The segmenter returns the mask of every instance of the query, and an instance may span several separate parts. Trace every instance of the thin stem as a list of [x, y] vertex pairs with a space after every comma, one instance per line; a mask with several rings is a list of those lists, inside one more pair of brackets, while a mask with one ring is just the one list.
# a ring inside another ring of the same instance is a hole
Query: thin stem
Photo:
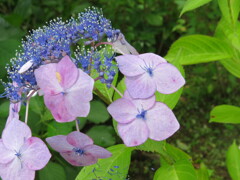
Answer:
[[109, 42], [100, 42], [96, 44], [95, 47], [95, 48], [99, 46], [104, 44], [113, 45], [113, 43]]
[[123, 95], [115, 86], [111, 84], [111, 86], [122, 98], [123, 96]]
[[79, 133], [80, 131], [78, 121], [78, 119], [75, 120], [76, 124], [76, 129]]
[[30, 100], [28, 99], [26, 102], [26, 106], [25, 119], [25, 120], [26, 125], [28, 120], [28, 116], [29, 106]]

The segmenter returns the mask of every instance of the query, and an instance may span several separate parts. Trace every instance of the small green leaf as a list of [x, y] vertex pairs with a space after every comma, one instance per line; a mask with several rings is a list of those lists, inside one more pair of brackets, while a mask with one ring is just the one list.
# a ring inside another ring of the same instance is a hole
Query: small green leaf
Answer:
[[238, 147], [235, 142], [235, 140], [232, 145], [229, 148], [226, 155], [226, 163], [228, 171], [230, 175], [233, 180], [239, 180], [240, 178], [240, 151]]
[[99, 126], [95, 126], [90, 129], [87, 133], [87, 135], [91, 137], [94, 141], [94, 144], [104, 147], [108, 147], [114, 145], [116, 142], [116, 140], [114, 136], [114, 129], [110, 126], [101, 125]]
[[161, 26], [163, 23], [163, 18], [161, 14], [147, 14], [146, 19], [149, 24], [155, 26]]
[[166, 143], [166, 141], [155, 141], [151, 139], [148, 139], [144, 144], [134, 147], [138, 150], [141, 150], [151, 152], [162, 152], [162, 150], [164, 147]]
[[105, 122], [110, 118], [110, 116], [105, 105], [105, 104], [100, 101], [93, 101], [91, 102], [90, 103], [90, 112], [88, 116], [87, 117], [88, 120], [97, 124]]
[[66, 135], [70, 133], [71, 131], [72, 133], [73, 128], [75, 125], [75, 120], [74, 122], [60, 123], [59, 123], [54, 120], [55, 121], [53, 121], [49, 123], [48, 122], [48, 126], [47, 135], [48, 137], [58, 135]]
[[229, 105], [220, 105], [215, 107], [214, 108], [210, 114], [210, 122], [227, 123], [231, 123], [235, 124], [240, 123], [240, 108], [235, 106]]
[[133, 148], [126, 147], [125, 145], [121, 144], [120, 144], [108, 148], [108, 149], [112, 154], [111, 158], [101, 159], [97, 162], [99, 163], [90, 166], [84, 167], [80, 172], [76, 179], [77, 180], [90, 180], [98, 178], [107, 179], [118, 180], [122, 180], [126, 178], [127, 176], [130, 163], [131, 155]]
[[181, 17], [185, 12], [193, 10], [210, 2], [212, 0], [187, 0], [186, 3], [185, 3], [183, 8], [180, 14]]
[[197, 180], [209, 180], [209, 173], [207, 168], [202, 162], [200, 165], [200, 168], [196, 170], [197, 176]]
[[65, 180], [67, 179], [64, 169], [61, 165], [57, 164], [58, 163], [49, 162], [46, 167], [39, 171], [39, 179], [42, 180]]
[[171, 47], [166, 57], [164, 57], [170, 61], [170, 62], [175, 59], [178, 59], [179, 63], [183, 65], [187, 65], [194, 64], [203, 63], [220, 60], [230, 58], [233, 56], [232, 48], [227, 43], [216, 38], [203, 35], [192, 35], [184, 37], [183, 37], [174, 42]]

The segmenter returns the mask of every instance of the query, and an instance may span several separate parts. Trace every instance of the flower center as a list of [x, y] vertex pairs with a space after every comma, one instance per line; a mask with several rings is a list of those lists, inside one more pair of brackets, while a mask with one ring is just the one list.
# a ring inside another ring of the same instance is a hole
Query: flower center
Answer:
[[146, 70], [150, 77], [154, 76], [153, 75], [153, 69], [149, 67], [146, 69]]
[[21, 153], [20, 152], [16, 152], [16, 154], [14, 155], [18, 156], [16, 157], [20, 159], [21, 157]]
[[147, 111], [146, 110], [142, 110], [139, 114], [136, 115], [136, 119], [137, 118], [141, 119], [146, 120], [146, 115]]
[[83, 149], [77, 148], [73, 148], [73, 151], [78, 155], [80, 155], [78, 156], [84, 155], [85, 151]]

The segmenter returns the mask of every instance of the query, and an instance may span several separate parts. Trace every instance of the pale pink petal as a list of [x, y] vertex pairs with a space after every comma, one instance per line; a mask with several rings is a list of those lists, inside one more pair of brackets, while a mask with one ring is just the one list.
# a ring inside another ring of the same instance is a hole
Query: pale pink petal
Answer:
[[165, 59], [160, 56], [153, 53], [147, 53], [139, 55], [139, 58], [143, 59], [144, 63], [145, 61], [146, 67], [150, 67], [153, 68], [160, 64], [161, 63], [167, 62]]
[[10, 162], [6, 164], [0, 164], [0, 176], [2, 179], [3, 180], [34, 180], [35, 175], [35, 171], [33, 170], [28, 169], [24, 164], [25, 163], [21, 163], [21, 161], [16, 157]]
[[149, 129], [149, 138], [159, 141], [164, 140], [173, 135], [179, 128], [179, 124], [175, 116], [169, 107], [168, 107], [164, 104], [160, 102], [156, 102], [155, 106], [150, 110], [146, 112], [146, 121], [145, 121]]
[[68, 162], [74, 166], [86, 166], [91, 165], [97, 163], [97, 158], [96, 158], [93, 156], [89, 154], [90, 155], [79, 155], [78, 153], [72, 152], [71, 153], [67, 152], [65, 153], [60, 153], [61, 156]]
[[125, 145], [130, 147], [133, 146], [137, 146], [144, 143], [148, 138], [149, 132], [148, 128], [144, 120], [140, 119], [135, 119], [135, 120], [127, 124], [121, 124], [119, 123], [117, 127], [118, 129], [119, 134], [123, 141]]
[[20, 150], [22, 163], [23, 162], [29, 169], [34, 170], [39, 170], [46, 166], [51, 157], [51, 155], [47, 147], [44, 142], [40, 139], [36, 137], [31, 137], [26, 140], [24, 144]]
[[126, 77], [126, 83], [127, 89], [132, 98], [148, 98], [154, 95], [154, 94], [156, 90], [156, 85], [152, 77], [151, 77], [146, 73], [143, 74], [138, 76], [132, 77]]
[[8, 149], [5, 147], [1, 139], [0, 140], [0, 163], [6, 164], [7, 163], [8, 163], [13, 160], [13, 158], [17, 157], [15, 156], [16, 152], [14, 150]]
[[47, 143], [56, 151], [61, 152], [65, 152], [72, 151], [74, 147], [75, 146], [70, 145], [67, 141], [67, 136], [62, 135], [59, 135], [55, 136], [46, 138]]
[[5, 147], [9, 149], [18, 151], [23, 144], [24, 144], [25, 140], [31, 137], [31, 131], [29, 127], [24, 123], [16, 119], [13, 119], [5, 128], [3, 131], [2, 136], [2, 140]]
[[118, 64], [119, 69], [123, 75], [124, 74], [126, 76], [136, 76], [145, 73], [144, 66], [145, 68], [145, 64], [141, 58], [140, 59], [138, 55], [121, 55], [116, 57], [116, 60]]
[[151, 108], [155, 103], [155, 95], [152, 96], [146, 99], [133, 99], [130, 95], [128, 91], [125, 91], [124, 96], [124, 98], [129, 99], [135, 106], [138, 110], [147, 110]]
[[170, 94], [175, 92], [179, 89], [185, 84], [185, 80], [179, 71], [176, 67], [168, 63], [162, 63], [155, 68], [153, 72], [153, 78], [156, 83], [157, 87], [157, 90], [161, 93], [166, 94]]
[[107, 109], [108, 111], [114, 119], [120, 123], [128, 123], [132, 121], [133, 121], [134, 118], [136, 118], [136, 116], [138, 113], [137, 109], [131, 101], [127, 99], [123, 98], [119, 99], [110, 104]]
[[83, 149], [87, 155], [89, 152], [91, 155], [97, 158], [102, 158], [100, 159], [111, 157], [112, 155], [109, 151], [99, 146], [94, 145], [91, 145], [87, 146]]
[[40, 66], [39, 68], [34, 71], [34, 73], [36, 78], [37, 84], [44, 93], [44, 94], [48, 94], [53, 95], [57, 94], [63, 91], [63, 89], [60, 85], [57, 78], [56, 71], [57, 64], [55, 63], [51, 63], [49, 64]]
[[78, 73], [78, 69], [74, 63], [73, 63], [69, 57], [67, 55], [63, 57], [57, 65], [56, 71], [59, 73], [59, 82], [61, 86], [65, 89], [69, 88], [75, 83], [77, 79], [79, 74]]
[[84, 134], [80, 132], [76, 131], [74, 131], [67, 135], [67, 139], [68, 143], [75, 147], [83, 149], [81, 148], [83, 148], [88, 145], [92, 145], [93, 144], [93, 140], [91, 138]]
[[11, 103], [10, 101], [9, 111], [9, 115], [7, 120], [6, 125], [15, 118], [15, 119], [19, 119], [19, 113], [21, 106], [21, 102], [15, 103]]

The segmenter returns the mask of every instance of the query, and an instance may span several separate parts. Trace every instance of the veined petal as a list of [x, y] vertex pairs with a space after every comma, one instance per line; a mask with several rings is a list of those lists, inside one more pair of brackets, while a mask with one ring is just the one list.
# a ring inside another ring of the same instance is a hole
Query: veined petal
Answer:
[[132, 121], [133, 121], [134, 118], [136, 118], [136, 116], [138, 113], [137, 109], [131, 101], [127, 99], [123, 98], [119, 99], [110, 104], [107, 109], [108, 111], [114, 119], [120, 123], [128, 123]]
[[143, 74], [138, 76], [132, 77], [126, 77], [126, 83], [127, 89], [132, 98], [144, 98], [142, 99], [148, 98], [154, 95], [154, 94], [156, 90], [156, 85], [152, 77], [151, 77], [146, 73]]
[[35, 175], [35, 171], [33, 170], [28, 169], [18, 158], [14, 158], [12, 161], [6, 164], [0, 164], [0, 176], [2, 179], [3, 180], [34, 180]]
[[164, 140], [173, 135], [179, 128], [180, 127], [178, 122], [175, 116], [171, 110], [171, 109], [167, 107], [168, 106], [160, 102], [156, 102], [155, 106], [150, 110], [147, 112], [146, 117], [146, 123], [149, 129], [150, 135], [149, 133], [149, 138], [159, 141]]
[[75, 146], [70, 145], [67, 141], [67, 136], [62, 135], [59, 135], [55, 136], [46, 138], [47, 143], [56, 151], [59, 152], [65, 152], [72, 151], [74, 147]]
[[12, 150], [18, 151], [24, 143], [26, 139], [30, 138], [31, 136], [31, 131], [29, 127], [24, 123], [17, 119], [13, 119], [5, 128], [3, 131], [2, 136], [2, 141], [5, 147]]
[[147, 53], [139, 55], [139, 58], [143, 59], [143, 60], [145, 63], [147, 67], [149, 67], [153, 68], [162, 63], [167, 62], [165, 59], [160, 56], [153, 53]]
[[82, 149], [86, 146], [91, 145], [93, 144], [93, 140], [91, 138], [84, 134], [80, 132], [76, 131], [74, 131], [67, 135], [67, 142], [73, 146], [78, 148]]
[[22, 163], [23, 162], [29, 169], [34, 170], [39, 170], [46, 166], [51, 157], [51, 155], [47, 147], [44, 142], [40, 139], [36, 137], [31, 137], [26, 140], [24, 144], [20, 150]]
[[45, 95], [47, 94], [54, 95], [59, 93], [63, 91], [63, 89], [60, 85], [57, 78], [56, 74], [57, 64], [55, 63], [51, 63], [49, 64], [40, 66], [39, 68], [34, 71], [35, 76], [36, 78], [37, 84], [44, 93]]
[[78, 69], [75, 64], [71, 61], [70, 57], [66, 55], [61, 59], [59, 63], [57, 63], [56, 72], [56, 73], [60, 73], [57, 75], [58, 81], [63, 88], [65, 89], [69, 88], [75, 83], [78, 78], [79, 73]]
[[138, 55], [121, 55], [116, 57], [117, 64], [118, 62], [119, 70], [126, 76], [136, 76], [145, 73], [144, 66], [145, 68], [145, 64], [141, 58], [140, 59]]
[[80, 155], [72, 151], [70, 154], [70, 152], [60, 153], [61, 156], [68, 162], [74, 166], [86, 166], [91, 165], [97, 163], [97, 158], [96, 158], [93, 156], [89, 154], [87, 155]]
[[112, 155], [109, 151], [99, 146], [93, 145], [89, 145], [87, 146], [83, 149], [87, 155], [89, 153], [96, 158], [103, 158], [101, 159], [111, 157]]
[[119, 123], [117, 127], [118, 129], [119, 134], [122, 139], [123, 140], [125, 145], [130, 147], [133, 146], [137, 146], [144, 143], [148, 138], [149, 132], [148, 128], [144, 120], [140, 119], [135, 119], [135, 120], [127, 124], [121, 124]]
[[163, 63], [161, 64], [160, 64], [154, 69], [153, 74], [154, 72], [153, 78], [156, 83], [157, 87], [157, 90], [161, 93], [166, 94], [170, 94], [175, 92], [179, 89], [185, 84], [185, 80], [179, 71], [176, 67], [168, 63]]
[[152, 96], [148, 98], [144, 99], [133, 99], [130, 95], [128, 91], [125, 91], [124, 96], [124, 98], [129, 99], [135, 106], [138, 110], [147, 110], [151, 108], [155, 103], [156, 97], [155, 99], [155, 95]]
[[0, 156], [1, 154], [0, 159], [0, 163], [4, 164], [8, 163], [13, 160], [16, 156], [15, 155], [16, 152], [13, 150], [7, 149], [4, 145], [1, 139], [0, 140]]

